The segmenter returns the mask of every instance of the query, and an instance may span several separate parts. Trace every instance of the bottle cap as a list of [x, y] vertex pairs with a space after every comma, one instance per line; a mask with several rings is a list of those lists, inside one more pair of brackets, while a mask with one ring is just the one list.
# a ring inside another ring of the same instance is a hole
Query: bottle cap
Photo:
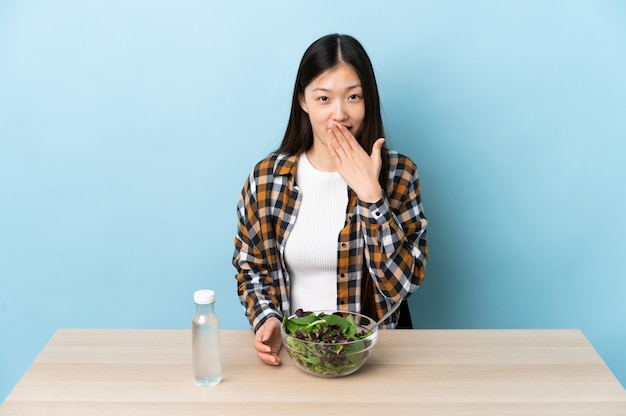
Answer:
[[198, 290], [194, 292], [194, 302], [198, 304], [207, 304], [214, 303], [215, 299], [215, 292], [212, 290]]

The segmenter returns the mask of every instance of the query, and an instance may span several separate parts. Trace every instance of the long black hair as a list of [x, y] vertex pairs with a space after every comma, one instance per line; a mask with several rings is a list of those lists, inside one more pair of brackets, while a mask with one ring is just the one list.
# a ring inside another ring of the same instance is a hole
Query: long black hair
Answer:
[[[348, 35], [332, 34], [323, 37], [311, 44], [302, 57], [295, 82], [289, 120], [283, 140], [277, 151], [293, 155], [302, 153], [310, 149], [313, 144], [313, 133], [308, 114], [301, 108], [300, 101], [304, 94], [305, 89], [314, 79], [325, 71], [334, 68], [341, 63], [345, 63], [351, 66], [357, 74], [361, 82], [365, 106], [365, 113], [362, 127], [356, 138], [367, 153], [371, 154], [373, 145], [377, 139], [385, 137], [381, 114], [379, 94], [372, 64], [363, 46], [354, 38]], [[371, 317], [378, 317], [374, 294], [375, 289], [364, 259], [363, 268], [361, 298], [361, 313]], [[382, 152], [382, 165], [379, 177], [379, 182], [384, 193], [387, 187], [389, 163], [387, 149], [383, 145]]]

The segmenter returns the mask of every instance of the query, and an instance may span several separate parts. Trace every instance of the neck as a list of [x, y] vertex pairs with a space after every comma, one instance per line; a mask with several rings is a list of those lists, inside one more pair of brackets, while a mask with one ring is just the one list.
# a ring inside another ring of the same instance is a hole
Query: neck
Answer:
[[333, 172], [337, 171], [334, 161], [329, 152], [327, 148], [320, 148], [315, 146], [306, 151], [306, 155], [309, 161], [317, 170], [325, 172]]

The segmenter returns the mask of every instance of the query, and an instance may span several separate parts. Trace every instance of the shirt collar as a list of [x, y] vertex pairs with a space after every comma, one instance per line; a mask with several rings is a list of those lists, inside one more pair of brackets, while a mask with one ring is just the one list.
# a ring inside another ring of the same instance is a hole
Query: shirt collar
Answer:
[[279, 154], [278, 158], [274, 172], [275, 175], [293, 175], [295, 172], [299, 155], [295, 155]]

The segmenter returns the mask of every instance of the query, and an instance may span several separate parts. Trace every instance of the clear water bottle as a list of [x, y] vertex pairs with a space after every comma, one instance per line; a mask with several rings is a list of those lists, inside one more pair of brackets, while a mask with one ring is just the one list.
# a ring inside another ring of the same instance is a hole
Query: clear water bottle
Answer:
[[196, 384], [203, 387], [214, 386], [221, 382], [220, 338], [220, 332], [219, 319], [214, 309], [215, 296], [215, 292], [211, 290], [199, 290], [194, 292], [194, 302], [196, 306], [196, 313], [192, 321], [192, 344], [193, 366], [193, 377]]

